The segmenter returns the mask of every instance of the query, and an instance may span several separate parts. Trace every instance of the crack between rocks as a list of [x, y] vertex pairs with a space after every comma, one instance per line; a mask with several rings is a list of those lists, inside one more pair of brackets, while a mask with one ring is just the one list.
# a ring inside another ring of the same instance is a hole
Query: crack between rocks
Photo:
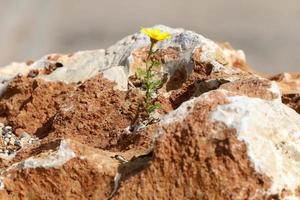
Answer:
[[133, 156], [129, 161], [125, 160], [121, 160], [117, 159], [121, 156], [117, 155], [114, 158], [118, 160], [121, 162], [118, 168], [118, 171], [115, 176], [114, 181], [114, 186], [113, 190], [107, 199], [108, 200], [112, 200], [118, 191], [118, 190], [120, 187], [121, 182], [130, 177], [131, 176], [133, 176], [143, 170], [144, 168], [149, 162], [153, 157], [153, 151], [152, 151], [147, 154], [138, 156], [138, 157]]

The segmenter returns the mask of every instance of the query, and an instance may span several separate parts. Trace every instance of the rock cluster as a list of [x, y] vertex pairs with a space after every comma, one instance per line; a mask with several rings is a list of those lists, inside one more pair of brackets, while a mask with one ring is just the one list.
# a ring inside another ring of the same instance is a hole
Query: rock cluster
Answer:
[[16, 136], [13, 132], [13, 130], [11, 126], [4, 126], [4, 124], [0, 122], [0, 158], [5, 159], [9, 159], [14, 156], [19, 149], [26, 146], [26, 145], [30, 145], [35, 143], [38, 142], [38, 138], [34, 137], [32, 137], [28, 134], [25, 132], [24, 132], [19, 136], [21, 137]]
[[166, 77], [166, 83], [159, 89], [158, 98], [161, 104], [160, 121], [132, 131], [142, 93], [130, 82], [137, 69], [145, 67], [145, 59], [149, 42], [148, 38], [139, 33], [128, 36], [107, 49], [85, 51], [67, 55], [52, 54], [35, 61], [24, 63], [14, 63], [0, 68], [0, 159], [0, 199], [174, 199], [300, 199], [300, 75], [287, 73], [266, 77], [257, 74], [247, 65], [244, 53], [240, 50], [235, 50], [228, 43], [218, 44], [194, 32], [181, 29], [175, 29], [160, 25], [156, 27], [171, 34], [171, 38], [157, 44], [157, 48], [163, 49], [156, 56], [162, 63], [160, 70]]

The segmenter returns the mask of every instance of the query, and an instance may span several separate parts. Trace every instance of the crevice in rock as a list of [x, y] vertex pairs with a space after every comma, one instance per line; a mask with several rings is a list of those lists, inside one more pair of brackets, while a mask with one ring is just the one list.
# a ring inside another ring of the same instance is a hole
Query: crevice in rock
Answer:
[[118, 171], [116, 175], [115, 174], [113, 190], [107, 199], [107, 200], [111, 200], [115, 195], [117, 193], [118, 189], [120, 186], [120, 184], [122, 176]]
[[51, 117], [43, 124], [42, 125], [41, 127], [37, 128], [36, 132], [33, 134], [40, 139], [42, 139], [48, 136], [49, 133], [51, 132], [53, 123], [55, 116], [55, 115]]
[[288, 94], [283, 94], [282, 97], [282, 102], [288, 106], [293, 109], [298, 113], [300, 114], [300, 94], [298, 93], [292, 93]]
[[19, 110], [23, 110], [28, 103], [32, 102], [33, 97], [31, 96], [30, 96], [22, 102], [20, 106]]
[[179, 107], [182, 103], [190, 99], [190, 98], [199, 96], [204, 93], [214, 90], [218, 89], [221, 85], [229, 82], [228, 80], [222, 79], [208, 79], [205, 78], [201, 79], [197, 79], [183, 89], [176, 91], [175, 92], [171, 94], [170, 99], [173, 109], [175, 109]]
[[118, 159], [119, 156], [117, 155], [114, 157], [116, 158], [121, 162], [118, 168], [118, 171], [115, 177], [114, 182], [114, 188], [107, 200], [111, 200], [115, 195], [117, 193], [122, 181], [124, 181], [137, 174], [141, 172], [149, 163], [153, 158], [153, 151], [152, 151], [147, 154], [136, 157], [135, 156], [129, 160], [125, 160], [121, 157], [123, 159]]
[[[144, 85], [133, 75], [137, 68], [144, 68], [148, 43], [138, 35], [120, 42], [109, 50], [91, 51], [70, 55], [51, 55], [36, 62], [29, 67], [20, 65], [28, 70], [33, 69], [26, 75], [10, 79], [7, 89], [0, 99], [0, 122], [11, 126], [13, 134], [5, 134], [22, 137], [22, 133], [34, 135], [37, 142], [27, 143], [26, 149], [22, 147], [10, 161], [0, 163], [0, 172], [13, 164], [30, 158], [34, 162], [49, 154], [53, 156], [63, 140], [70, 141], [70, 148], [77, 158], [68, 160], [58, 167], [47, 169], [41, 165], [26, 171], [21, 166], [19, 171], [12, 171], [3, 182], [8, 198], [23, 198], [73, 199], [165, 199], [268, 199], [267, 194], [274, 181], [254, 168], [247, 148], [249, 144], [237, 138], [238, 129], [224, 123], [213, 122], [211, 116], [221, 105], [230, 103], [226, 97], [243, 97], [238, 103], [238, 107], [215, 114], [223, 117], [226, 122], [235, 117], [234, 125], [246, 127], [248, 123], [252, 123], [249, 138], [253, 137], [258, 138], [266, 130], [276, 133], [278, 124], [287, 116], [291, 116], [283, 127], [297, 127], [299, 123], [289, 126], [297, 119], [297, 114], [290, 109], [282, 115], [277, 109], [281, 103], [280, 94], [284, 103], [300, 113], [300, 98], [298, 92], [299, 76], [286, 76], [273, 80], [284, 82], [287, 88], [285, 93], [281, 88], [247, 69], [244, 54], [228, 47], [223, 47], [191, 31], [178, 33], [174, 31], [175, 36], [157, 48], [163, 47], [156, 57], [162, 64], [158, 72], [163, 75], [162, 84], [157, 89], [157, 100], [162, 108], [156, 113], [161, 122], [148, 120], [150, 115], [139, 109], [145, 95], [141, 89]], [[98, 73], [111, 69], [115, 65], [125, 65], [116, 66], [125, 77], [119, 78], [118, 70], [109, 71], [114, 81], [118, 83], [118, 79], [124, 80], [126, 92], [117, 90], [114, 83]], [[238, 112], [244, 108], [246, 114], [256, 113], [252, 118], [243, 123]], [[265, 99], [276, 108], [272, 112], [263, 113], [271, 107], [258, 109]], [[246, 107], [253, 98], [260, 98], [250, 110]], [[271, 195], [269, 199], [282, 199], [287, 190], [278, 195]], [[271, 118], [269, 126], [258, 126], [267, 120]], [[292, 84], [284, 78], [297, 79]], [[298, 139], [293, 138], [286, 141], [281, 137], [285, 143]], [[130, 87], [126, 88], [128, 75]], [[55, 80], [74, 82], [69, 84]], [[38, 77], [53, 80], [48, 82]], [[15, 72], [8, 72], [9, 78]], [[288, 148], [279, 147], [288, 152]], [[258, 143], [264, 139], [252, 142]], [[290, 169], [289, 166], [280, 169]], [[287, 158], [297, 160], [291, 156]], [[177, 108], [173, 113], [167, 114]]]
[[204, 93], [209, 92], [209, 91], [218, 89], [221, 85], [229, 82], [228, 80], [222, 79], [210, 79], [208, 80], [198, 80], [194, 83], [195, 87], [195, 91], [193, 96], [197, 97]]
[[181, 87], [187, 79], [187, 72], [185, 66], [180, 66], [182, 67], [178, 67], [171, 77], [169, 79], [166, 84], [166, 90], [167, 92], [181, 88]]

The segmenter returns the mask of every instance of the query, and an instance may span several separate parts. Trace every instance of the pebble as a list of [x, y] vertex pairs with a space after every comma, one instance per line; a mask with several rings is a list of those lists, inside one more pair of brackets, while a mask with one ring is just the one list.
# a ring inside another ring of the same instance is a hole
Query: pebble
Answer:
[[12, 132], [12, 127], [10, 126], [5, 126], [3, 129], [4, 132]]
[[10, 138], [9, 144], [10, 143], [11, 145], [15, 145], [15, 138]]
[[15, 144], [16, 146], [21, 147], [21, 142], [19, 140], [15, 140], [14, 146]]
[[11, 126], [6, 126], [2, 123], [0, 123], [0, 139], [2, 142], [2, 144], [0, 144], [0, 158], [2, 154], [5, 158], [5, 156], [9, 156], [13, 154], [21, 148], [29, 144], [33, 144], [37, 142], [38, 142], [38, 138], [32, 137], [27, 133], [22, 133], [20, 137], [18, 137], [14, 134], [13, 129]]

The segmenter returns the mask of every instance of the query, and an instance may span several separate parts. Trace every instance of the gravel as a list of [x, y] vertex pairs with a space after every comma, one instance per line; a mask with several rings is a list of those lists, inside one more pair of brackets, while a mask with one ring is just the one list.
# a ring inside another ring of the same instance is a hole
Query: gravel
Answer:
[[7, 126], [2, 123], [0, 123], [0, 158], [5, 159], [10, 159], [14, 156], [17, 151], [26, 146], [37, 143], [38, 142], [38, 138], [30, 136], [28, 133], [24, 132], [18, 137], [16, 136], [12, 127], [7, 125]]

